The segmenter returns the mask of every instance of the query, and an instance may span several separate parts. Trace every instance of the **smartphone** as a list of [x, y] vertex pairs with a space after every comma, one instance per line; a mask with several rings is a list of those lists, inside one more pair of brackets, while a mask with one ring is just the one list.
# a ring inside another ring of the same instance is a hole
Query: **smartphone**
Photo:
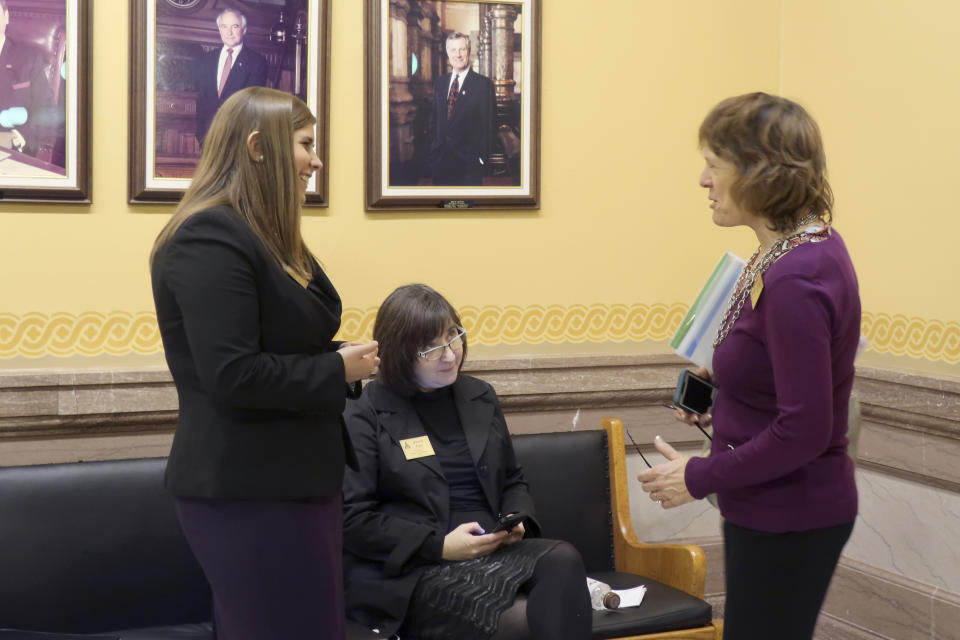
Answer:
[[679, 377], [673, 400], [674, 405], [689, 413], [700, 415], [708, 412], [711, 408], [717, 392], [717, 387], [709, 381], [687, 370], [683, 370]]
[[501, 530], [509, 531], [526, 518], [526, 515], [522, 513], [511, 513], [500, 517], [496, 526], [492, 532], [497, 532]]

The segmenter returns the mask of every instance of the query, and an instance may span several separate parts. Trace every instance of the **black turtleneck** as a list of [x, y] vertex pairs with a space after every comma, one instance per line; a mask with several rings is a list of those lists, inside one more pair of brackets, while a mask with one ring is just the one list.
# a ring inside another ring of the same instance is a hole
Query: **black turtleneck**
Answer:
[[416, 392], [412, 398], [412, 402], [429, 435], [449, 487], [451, 513], [484, 511], [489, 513], [490, 507], [482, 490], [454, 400], [451, 385], [429, 392]]

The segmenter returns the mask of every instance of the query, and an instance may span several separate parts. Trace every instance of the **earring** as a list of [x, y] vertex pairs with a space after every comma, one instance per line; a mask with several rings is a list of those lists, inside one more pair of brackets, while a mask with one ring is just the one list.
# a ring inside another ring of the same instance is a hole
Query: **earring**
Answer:
[[262, 163], [264, 160], [264, 155], [260, 154], [257, 161]]

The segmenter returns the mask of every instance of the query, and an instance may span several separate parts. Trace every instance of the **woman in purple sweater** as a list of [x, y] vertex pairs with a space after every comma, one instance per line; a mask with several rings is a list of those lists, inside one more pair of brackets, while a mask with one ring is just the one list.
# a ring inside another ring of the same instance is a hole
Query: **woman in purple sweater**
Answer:
[[[724, 227], [746, 225], [754, 229], [760, 245], [740, 277], [715, 342], [713, 381], [719, 389], [711, 415], [700, 416], [700, 425], [712, 420], [714, 434], [710, 457], [683, 457], [658, 436], [655, 445], [669, 460], [638, 475], [645, 491], [666, 509], [716, 493], [723, 518], [726, 570], [725, 639], [811, 639], [822, 603], [842, 549], [851, 534], [858, 507], [853, 462], [847, 454], [848, 405], [853, 381], [861, 313], [856, 274], [841, 236], [831, 227], [832, 193], [825, 176], [825, 157], [818, 127], [801, 106], [784, 98], [755, 93], [724, 100], [711, 111], [700, 127], [699, 137], [706, 164], [699, 183], [709, 191], [714, 224]], [[697, 418], [679, 411], [678, 418], [691, 423]]]

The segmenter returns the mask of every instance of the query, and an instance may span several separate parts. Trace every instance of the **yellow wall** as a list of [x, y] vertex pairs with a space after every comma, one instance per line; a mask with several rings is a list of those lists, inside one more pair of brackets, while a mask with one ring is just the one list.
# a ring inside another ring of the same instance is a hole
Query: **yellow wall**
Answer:
[[[446, 293], [469, 317], [483, 343], [525, 353], [546, 349], [582, 349], [607, 339], [627, 347], [667, 337], [724, 248], [748, 256], [755, 244], [751, 232], [713, 228], [705, 194], [697, 185], [701, 162], [696, 147], [696, 127], [709, 108], [722, 97], [753, 90], [780, 91], [807, 104], [823, 126], [838, 199], [839, 222], [860, 272], [867, 322], [891, 313], [919, 319], [923, 331], [937, 321], [954, 330], [954, 343], [932, 349], [924, 338], [912, 353], [932, 361], [960, 361], [959, 301], [936, 285], [960, 264], [956, 251], [941, 254], [960, 221], [947, 215], [953, 196], [949, 189], [950, 115], [960, 93], [947, 70], [960, 55], [960, 43], [935, 28], [959, 23], [951, 0], [932, 1], [947, 17], [908, 14], [907, 2], [781, 0], [680, 1], [606, 0], [602, 10], [580, 3], [545, 0], [543, 18], [542, 198], [540, 211], [504, 213], [367, 213], [363, 211], [363, 3], [358, 0], [332, 0], [330, 208], [308, 212], [303, 232], [345, 298], [345, 333], [368, 332], [372, 309], [397, 284], [424, 280]], [[0, 204], [0, 368], [92, 362], [77, 354], [157, 354], [146, 261], [151, 242], [171, 211], [169, 206], [131, 206], [126, 203], [126, 151], [128, 4], [117, 3], [117, 12], [94, 12], [94, 203], [89, 206]], [[894, 337], [874, 341], [875, 349], [893, 351]]]
[[[960, 207], [956, 192], [958, 144], [960, 140], [960, 84], [956, 82], [960, 48], [960, 4], [953, 0], [929, 0], [919, 3], [902, 0], [783, 0], [781, 89], [784, 95], [804, 101], [822, 127], [837, 202], [838, 226], [844, 233], [859, 272], [863, 307], [878, 325], [877, 342], [889, 345], [889, 352], [912, 351], [925, 356], [960, 363], [960, 297], [956, 293], [960, 263]], [[890, 328], [880, 327], [890, 317]]]

